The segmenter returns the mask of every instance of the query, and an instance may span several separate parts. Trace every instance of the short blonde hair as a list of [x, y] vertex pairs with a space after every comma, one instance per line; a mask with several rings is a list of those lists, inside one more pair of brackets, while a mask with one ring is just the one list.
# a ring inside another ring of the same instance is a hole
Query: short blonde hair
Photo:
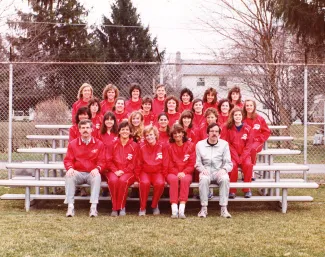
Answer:
[[153, 131], [157, 141], [159, 140], [159, 133], [157, 127], [156, 127], [152, 125], [147, 125], [149, 126], [145, 126], [143, 130], [143, 136], [145, 139], [145, 136], [151, 132], [152, 131]]
[[93, 89], [91, 85], [87, 83], [83, 83], [81, 87], [79, 88], [77, 96], [77, 99], [82, 99], [83, 97], [82, 92], [84, 88], [89, 87], [91, 90], [91, 97], [93, 97]]

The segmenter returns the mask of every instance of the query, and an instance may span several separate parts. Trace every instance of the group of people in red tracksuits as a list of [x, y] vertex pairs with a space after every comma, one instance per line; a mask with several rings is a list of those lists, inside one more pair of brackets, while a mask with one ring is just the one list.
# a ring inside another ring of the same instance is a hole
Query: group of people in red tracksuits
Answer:
[[[187, 88], [182, 89], [179, 98], [172, 95], [166, 97], [166, 89], [164, 85], [157, 85], [154, 97], [146, 96], [142, 97], [141, 86], [135, 82], [131, 84], [129, 90], [130, 97], [127, 101], [119, 95], [119, 90], [112, 84], [108, 84], [103, 91], [103, 101], [99, 100], [93, 96], [93, 90], [90, 84], [85, 83], [79, 88], [78, 99], [73, 105], [72, 110], [73, 125], [69, 132], [69, 141], [67, 154], [64, 160], [66, 171], [66, 202], [68, 206], [67, 217], [74, 217], [74, 197], [76, 185], [86, 183], [91, 185], [91, 201], [90, 217], [97, 216], [97, 206], [101, 179], [107, 180], [112, 203], [112, 209], [111, 216], [126, 216], [126, 202], [129, 186], [138, 182], [140, 201], [139, 217], [146, 215], [146, 207], [151, 185], [153, 192], [151, 207], [154, 215], [160, 214], [158, 203], [164, 191], [166, 182], [169, 186], [169, 192], [172, 214], [171, 218], [185, 218], [185, 206], [188, 199], [191, 181], [199, 182], [200, 175], [196, 168], [196, 145], [199, 141], [208, 140], [208, 132], [215, 124], [219, 129], [220, 135], [217, 137], [228, 142], [232, 165], [232, 170], [228, 173], [230, 182], [236, 182], [238, 178], [238, 167], [242, 169], [244, 182], [251, 182], [253, 174], [253, 166], [256, 162], [257, 153], [262, 150], [263, 145], [270, 135], [270, 131], [264, 119], [256, 111], [256, 102], [252, 100], [242, 101], [239, 87], [232, 88], [228, 93], [228, 98], [219, 99], [215, 88], [209, 88], [205, 91], [202, 99], [193, 99], [193, 93]], [[244, 197], [249, 198], [253, 195], [249, 188], [244, 188]], [[236, 189], [230, 188], [228, 198], [236, 198]]]

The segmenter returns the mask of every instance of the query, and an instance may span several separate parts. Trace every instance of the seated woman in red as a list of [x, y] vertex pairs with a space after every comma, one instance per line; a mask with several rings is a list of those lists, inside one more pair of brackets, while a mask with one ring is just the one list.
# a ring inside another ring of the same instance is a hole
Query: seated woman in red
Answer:
[[104, 88], [103, 93], [103, 99], [100, 104], [101, 104], [101, 112], [104, 116], [107, 111], [112, 111], [116, 99], [119, 95], [119, 91], [117, 87], [116, 86], [112, 84], [109, 84]]
[[153, 194], [151, 207], [152, 207], [154, 215], [159, 215], [160, 211], [158, 205], [159, 200], [164, 190], [165, 183], [165, 179], [167, 175], [169, 159], [168, 161], [168, 149], [158, 142], [158, 131], [156, 127], [150, 125], [145, 127], [143, 133], [145, 140], [140, 145], [137, 158], [137, 162], [135, 170], [136, 177], [139, 182], [140, 200], [140, 207], [139, 216], [146, 216], [146, 208], [148, 197], [150, 190], [150, 185], [154, 186], [153, 187]]
[[151, 97], [147, 96], [144, 96], [142, 100], [142, 107], [141, 105], [142, 112], [144, 119], [144, 126], [151, 125], [153, 125], [154, 124], [156, 120], [156, 116], [155, 115], [152, 111], [152, 101], [153, 101]]
[[213, 108], [217, 109], [218, 104], [217, 99], [217, 90], [211, 87], [206, 90], [205, 90], [203, 98], [203, 111], [204, 111], [208, 108]]
[[119, 215], [120, 216], [125, 216], [126, 212], [125, 208], [128, 191], [128, 188], [136, 181], [134, 172], [136, 157], [138, 149], [138, 145], [133, 140], [131, 133], [131, 127], [127, 121], [123, 121], [118, 128], [118, 133], [119, 139], [108, 149], [107, 153], [106, 162], [107, 160], [108, 173], [106, 173], [107, 182], [109, 187], [112, 203], [112, 209], [111, 216], [115, 217]]
[[199, 128], [205, 123], [205, 119], [203, 111], [203, 101], [200, 99], [195, 99], [193, 102], [192, 113], [193, 111], [193, 128], [195, 129]]
[[183, 127], [185, 132], [186, 132], [188, 140], [194, 143], [195, 144], [197, 143], [197, 139], [196, 132], [193, 128], [193, 115], [192, 111], [188, 110], [184, 110], [186, 111], [183, 111], [179, 120], [179, 124]]
[[[75, 117], [76, 124], [73, 125], [69, 130], [69, 138], [68, 142], [70, 142], [75, 139], [81, 136], [79, 131], [78, 124], [81, 120], [89, 119], [89, 120], [91, 119], [91, 115], [90, 111], [87, 107], [83, 106], [85, 107], [80, 107], [77, 111]], [[93, 128], [92, 131], [92, 137], [97, 137], [98, 133], [98, 131], [97, 130]]]
[[[168, 170], [167, 181], [169, 184], [169, 189], [170, 199], [172, 214], [171, 218], [186, 218], [185, 213], [185, 206], [188, 199], [190, 185], [192, 180], [192, 175], [194, 168], [196, 158], [195, 153], [195, 144], [187, 140], [186, 133], [183, 127], [179, 124], [175, 124], [172, 128], [171, 133], [169, 149], [169, 166]], [[180, 203], [178, 208], [178, 202]]]
[[271, 133], [271, 132], [266, 123], [265, 119], [261, 116], [257, 114], [256, 109], [256, 102], [253, 100], [247, 100], [244, 102], [243, 117], [243, 122], [247, 124], [251, 127], [251, 133], [253, 140], [251, 147], [251, 157], [253, 165], [255, 165], [256, 164], [257, 154], [259, 152], [263, 149], [264, 142], [268, 139]]
[[87, 106], [88, 105], [88, 101], [93, 97], [93, 89], [91, 85], [87, 83], [85, 83], [79, 88], [77, 96], [78, 100], [72, 106], [72, 124], [77, 124], [75, 118], [77, 110], [81, 107]]
[[126, 110], [130, 115], [133, 111], [137, 111], [141, 109], [142, 102], [141, 95], [141, 88], [139, 84], [137, 83], [131, 83], [131, 86], [129, 90], [130, 98], [126, 103]]
[[[229, 175], [230, 179], [230, 182], [237, 182], [238, 178], [238, 167], [241, 167], [243, 172], [244, 178], [244, 182], [251, 182], [252, 177], [253, 165], [252, 165], [250, 153], [251, 137], [250, 133], [251, 129], [247, 124], [243, 123], [243, 111], [240, 107], [236, 107], [230, 112], [230, 116], [226, 125], [222, 130], [220, 137], [228, 142], [230, 150], [233, 168]], [[234, 199], [236, 196], [237, 188], [230, 188], [229, 198]], [[244, 188], [242, 190], [245, 194], [245, 198], [251, 198], [252, 194], [249, 188]]]
[[227, 98], [231, 104], [235, 107], [243, 108], [244, 106], [242, 101], [242, 97], [241, 92], [239, 87], [235, 86], [228, 92], [228, 96]]
[[168, 145], [169, 143], [169, 131], [170, 133], [169, 121], [168, 116], [164, 113], [162, 113], [158, 115], [158, 124], [157, 124], [159, 135], [159, 139], [157, 139], [158, 141], [164, 145]]
[[128, 114], [125, 109], [125, 99], [122, 97], [118, 97], [115, 101], [113, 108], [113, 111], [116, 118], [118, 124], [125, 120], [126, 122], [128, 119]]
[[180, 99], [179, 108], [179, 112], [181, 113], [186, 110], [191, 110], [192, 108], [193, 94], [191, 90], [187, 88], [183, 88], [180, 93]]
[[176, 123], [178, 123], [178, 121], [180, 117], [180, 113], [178, 112], [179, 102], [178, 100], [175, 96], [171, 95], [166, 98], [164, 105], [164, 111], [167, 115], [168, 116], [169, 124], [170, 127]]
[[100, 133], [98, 133], [98, 138], [103, 142], [106, 147], [107, 147], [114, 143], [117, 139], [117, 133], [118, 127], [117, 123], [116, 118], [113, 112], [108, 111], [104, 116], [100, 131]]
[[103, 118], [103, 114], [102, 116], [101, 111], [100, 103], [98, 98], [91, 98], [88, 103], [88, 109], [90, 110], [91, 114], [91, 119], [93, 126], [96, 130], [99, 130], [101, 126]]
[[228, 99], [221, 99], [218, 104], [217, 111], [218, 109], [218, 123], [219, 127], [223, 128], [225, 125], [228, 119], [230, 111], [232, 110], [233, 106], [229, 101]]

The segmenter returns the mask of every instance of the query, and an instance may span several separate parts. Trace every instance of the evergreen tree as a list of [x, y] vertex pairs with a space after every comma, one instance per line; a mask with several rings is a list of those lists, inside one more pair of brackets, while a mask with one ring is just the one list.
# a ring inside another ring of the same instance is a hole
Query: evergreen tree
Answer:
[[103, 49], [105, 50], [104, 55], [105, 61], [123, 62], [127, 62], [131, 61], [136, 62], [141, 62], [160, 61], [159, 58], [163, 56], [164, 52], [158, 54], [157, 51], [158, 46], [156, 37], [152, 39], [149, 30], [149, 26], [145, 27], [141, 24], [140, 16], [130, 0], [116, 0], [116, 2], [111, 5], [112, 11], [111, 19], [103, 15], [103, 23], [100, 29], [97, 30]]

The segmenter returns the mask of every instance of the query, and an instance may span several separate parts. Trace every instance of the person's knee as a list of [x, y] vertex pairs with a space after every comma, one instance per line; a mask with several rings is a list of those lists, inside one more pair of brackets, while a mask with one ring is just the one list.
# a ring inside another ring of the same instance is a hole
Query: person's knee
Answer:
[[230, 180], [228, 175], [226, 173], [224, 176], [223, 174], [220, 178], [220, 183], [229, 183]]
[[209, 177], [205, 175], [202, 175], [200, 176], [199, 185], [207, 185], [211, 182], [210, 181]]

